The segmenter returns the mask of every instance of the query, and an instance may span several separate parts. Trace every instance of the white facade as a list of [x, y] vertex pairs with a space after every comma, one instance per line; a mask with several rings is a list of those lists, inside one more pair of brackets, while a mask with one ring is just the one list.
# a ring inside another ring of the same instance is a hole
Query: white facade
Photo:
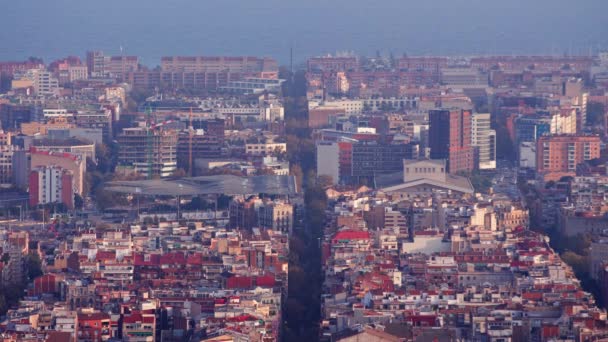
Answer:
[[325, 101], [321, 103], [315, 102], [309, 102], [309, 109], [337, 109], [342, 111], [346, 114], [361, 114], [364, 108], [364, 104], [362, 100], [334, 100], [332, 101]]
[[337, 143], [321, 142], [317, 144], [316, 148], [317, 176], [330, 176], [335, 184], [339, 181], [339, 147]]
[[519, 148], [519, 166], [523, 168], [527, 168], [536, 169], [536, 142], [521, 142]]
[[88, 79], [88, 68], [85, 66], [69, 66], [67, 70], [69, 82], [73, 82], [79, 80], [84, 80]]
[[33, 170], [36, 174], [38, 178], [38, 203], [40, 204], [57, 203], [62, 202], [62, 175], [64, 170], [61, 168], [52, 166], [50, 167], [43, 167]]
[[496, 134], [495, 130], [491, 129], [491, 115], [488, 113], [474, 113], [472, 117], [471, 137], [472, 141], [472, 145], [478, 148], [479, 156], [479, 169], [496, 169]]
[[253, 143], [251, 144], [246, 144], [246, 153], [249, 155], [259, 156], [262, 155], [269, 155], [275, 152], [286, 152], [287, 148], [286, 143]]
[[71, 113], [67, 113], [69, 112], [65, 109], [43, 109], [43, 114], [44, 118], [49, 118], [64, 117], [68, 117], [68, 116], [72, 117], [74, 115]]
[[43, 96], [52, 95], [57, 95], [59, 88], [59, 83], [57, 78], [55, 78], [51, 72], [44, 70], [36, 69], [33, 74], [34, 78], [34, 90], [37, 95], [45, 95]]
[[430, 254], [442, 252], [446, 252], [450, 251], [451, 247], [450, 242], [443, 242], [443, 236], [439, 235], [418, 235], [413, 237], [413, 242], [403, 242], [401, 249], [402, 253], [411, 253], [409, 254], [420, 253], [430, 255]]
[[551, 124], [550, 126], [551, 134], [577, 134], [577, 112], [575, 108], [573, 108], [567, 113], [563, 113], [559, 112], [551, 116]]

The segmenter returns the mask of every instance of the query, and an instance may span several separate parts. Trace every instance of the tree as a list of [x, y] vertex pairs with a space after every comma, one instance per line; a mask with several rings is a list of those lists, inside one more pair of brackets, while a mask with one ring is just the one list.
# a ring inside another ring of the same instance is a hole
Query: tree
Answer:
[[304, 178], [303, 172], [301, 166], [297, 164], [293, 164], [290, 169], [290, 175], [295, 177], [297, 190], [299, 193], [302, 189], [303, 176]]
[[187, 176], [187, 175], [186, 171], [182, 168], [178, 168], [173, 172], [172, 177], [177, 178], [182, 178]]
[[586, 124], [590, 126], [597, 127], [601, 127], [605, 125], [604, 120], [606, 113], [606, 109], [602, 103], [598, 102], [588, 102], [587, 107], [587, 113], [586, 120], [587, 120]]
[[96, 189], [94, 196], [96, 202], [101, 211], [114, 206], [128, 205], [128, 201], [124, 195], [116, 193], [111, 192], [104, 189], [102, 185]]
[[577, 277], [581, 277], [585, 275], [589, 274], [589, 264], [587, 258], [571, 251], [566, 251], [560, 256], [568, 265], [572, 267]]
[[322, 176], [318, 176], [317, 181], [318, 185], [322, 188], [325, 189], [330, 187], [334, 184], [333, 177], [328, 175], [320, 175]]
[[82, 197], [78, 194], [75, 194], [74, 197], [74, 205], [76, 209], [81, 210], [82, 210], [84, 205], [84, 201]]
[[489, 189], [493, 186], [490, 176], [482, 174], [478, 172], [474, 173], [470, 176], [471, 185], [472, 184], [476, 192], [483, 193], [488, 193]]
[[40, 258], [38, 254], [34, 252], [30, 252], [26, 257], [25, 259], [25, 263], [28, 277], [29, 280], [32, 280], [42, 275], [43, 275], [42, 266], [42, 264]]

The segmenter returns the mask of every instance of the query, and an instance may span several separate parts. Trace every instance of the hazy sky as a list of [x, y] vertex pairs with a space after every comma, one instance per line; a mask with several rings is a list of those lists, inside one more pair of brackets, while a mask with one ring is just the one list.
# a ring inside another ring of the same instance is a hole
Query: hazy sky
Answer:
[[284, 63], [288, 62], [290, 45], [294, 47], [296, 61], [302, 61], [308, 56], [347, 50], [363, 54], [373, 54], [377, 51], [416, 54], [457, 54], [572, 53], [587, 54], [591, 48], [608, 49], [608, 0], [426, 0], [422, 1], [402, 0], [177, 0], [1, 0], [0, 13], [0, 60], [21, 59], [31, 56], [42, 56], [46, 61], [68, 55], [84, 56], [86, 49], [99, 49], [118, 54], [120, 45], [125, 48], [125, 53], [139, 55], [144, 64], [157, 65], [162, 55], [221, 55], [265, 55], [275, 57]]

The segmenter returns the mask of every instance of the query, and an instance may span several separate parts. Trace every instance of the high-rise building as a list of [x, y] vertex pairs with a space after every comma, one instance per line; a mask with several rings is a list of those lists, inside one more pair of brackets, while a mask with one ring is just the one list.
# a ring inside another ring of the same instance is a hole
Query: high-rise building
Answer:
[[431, 159], [448, 159], [448, 171], [453, 174], [461, 172], [471, 172], [474, 168], [474, 151], [471, 142], [471, 111], [459, 109], [441, 109], [429, 111], [429, 139], [430, 155]]
[[478, 169], [496, 169], [496, 134], [495, 130], [491, 129], [491, 115], [488, 113], [475, 113], [472, 117], [472, 125], [471, 138], [472, 144], [476, 149], [478, 156]]
[[575, 175], [577, 165], [587, 160], [595, 159], [600, 157], [600, 150], [601, 140], [599, 136], [587, 135], [546, 135], [540, 137], [537, 142], [536, 155], [536, 169], [539, 174], [543, 175], [545, 180], [557, 180], [564, 176], [571, 176]]
[[42, 166], [34, 169], [30, 172], [29, 187], [29, 193], [30, 197], [29, 202], [30, 206], [35, 206], [41, 204], [58, 203], [62, 203], [69, 209], [74, 209], [73, 174], [67, 170], [57, 166]]
[[121, 166], [130, 168], [132, 171], [148, 177], [155, 175], [162, 177], [169, 177], [175, 172], [177, 164], [177, 146], [178, 138], [177, 131], [173, 130], [165, 130], [141, 127], [124, 129], [123, 131], [117, 138], [119, 145], [118, 161]]
[[102, 51], [88, 51], [86, 60], [89, 76], [94, 78], [99, 77], [105, 77], [105, 59], [104, 55]]

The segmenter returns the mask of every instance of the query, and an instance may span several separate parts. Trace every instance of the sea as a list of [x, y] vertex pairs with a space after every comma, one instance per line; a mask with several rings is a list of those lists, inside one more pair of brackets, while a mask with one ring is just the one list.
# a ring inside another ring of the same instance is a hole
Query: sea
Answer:
[[32, 56], [42, 58], [47, 62], [70, 55], [84, 57], [87, 50], [101, 50], [110, 55], [138, 55], [143, 64], [153, 67], [159, 64], [162, 55], [246, 55], [275, 57], [281, 64], [288, 64], [292, 57], [295, 63], [301, 63], [311, 56], [344, 54], [375, 55], [465, 55], [572, 54], [587, 55], [608, 49], [608, 0], [296, 0], [0, 0], [0, 61], [19, 60]]

